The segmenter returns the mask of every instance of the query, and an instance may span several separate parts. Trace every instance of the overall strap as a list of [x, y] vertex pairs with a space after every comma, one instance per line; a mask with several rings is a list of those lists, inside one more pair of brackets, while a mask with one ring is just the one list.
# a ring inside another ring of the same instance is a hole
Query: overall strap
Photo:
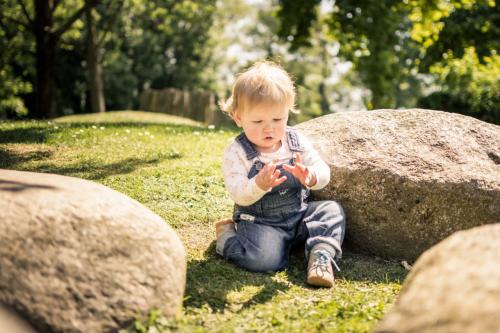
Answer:
[[288, 143], [291, 151], [294, 152], [303, 152], [304, 150], [303, 146], [300, 143], [298, 132], [294, 129], [290, 127], [287, 127], [286, 131]]
[[246, 156], [248, 160], [252, 160], [253, 159], [259, 155], [259, 152], [255, 149], [254, 145], [250, 142], [244, 132], [242, 133], [236, 137], [236, 141], [242, 146], [246, 154]]

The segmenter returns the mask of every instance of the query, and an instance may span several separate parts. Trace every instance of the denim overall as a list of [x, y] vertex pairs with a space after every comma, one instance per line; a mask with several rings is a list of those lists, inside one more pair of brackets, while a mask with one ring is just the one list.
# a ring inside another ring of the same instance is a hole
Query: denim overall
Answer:
[[[309, 191], [289, 172], [284, 169], [282, 165], [277, 165], [281, 176], [287, 175], [286, 181], [275, 187], [254, 204], [247, 206], [234, 205], [233, 219], [236, 224], [236, 232], [225, 240], [221, 254], [238, 265], [251, 271], [276, 271], [288, 267], [289, 253], [292, 246], [305, 242], [306, 258], [314, 245], [322, 243], [329, 250], [330, 258], [336, 266], [334, 259], [341, 258], [341, 245], [345, 232], [345, 215], [339, 204], [334, 201], [324, 201], [308, 202]], [[244, 149], [248, 160], [255, 160], [248, 174], [249, 179], [254, 178], [265, 165], [259, 159], [259, 153], [243, 132], [235, 139]], [[291, 128], [287, 128], [286, 135], [292, 153], [303, 153], [303, 148], [300, 144], [297, 132]], [[295, 165], [295, 159], [290, 155], [289, 165]]]
[[[304, 187], [292, 174], [284, 169], [282, 165], [277, 165], [277, 169], [281, 172], [280, 176], [286, 175], [286, 181], [275, 187], [258, 201], [250, 206], [240, 206], [236, 204], [234, 208], [233, 219], [236, 223], [242, 220], [277, 227], [288, 227], [296, 224], [296, 220], [300, 218], [302, 214], [307, 208], [307, 204], [306, 200], [309, 195], [309, 190]], [[258, 174], [265, 164], [258, 159], [259, 154], [243, 132], [235, 140], [243, 146], [249, 160], [256, 158], [248, 174], [249, 180]], [[303, 149], [299, 144], [297, 133], [289, 128], [286, 133], [290, 149], [293, 153], [302, 153]], [[295, 158], [291, 157], [288, 163], [291, 165], [295, 165]]]

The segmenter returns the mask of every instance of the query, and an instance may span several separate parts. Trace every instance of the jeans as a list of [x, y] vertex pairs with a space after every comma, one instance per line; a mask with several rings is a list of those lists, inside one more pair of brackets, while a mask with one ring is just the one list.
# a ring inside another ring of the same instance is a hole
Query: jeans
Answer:
[[241, 220], [236, 224], [236, 230], [229, 233], [217, 241], [217, 252], [237, 265], [248, 270], [258, 272], [277, 271], [288, 267], [289, 261], [289, 253], [292, 246], [305, 242], [306, 259], [313, 247], [318, 244], [324, 244], [328, 250], [332, 260], [340, 259], [342, 254], [341, 246], [345, 233], [345, 215], [341, 206], [336, 201], [313, 201], [308, 203], [306, 210], [290, 217], [276, 225], [264, 224], [257, 221]]

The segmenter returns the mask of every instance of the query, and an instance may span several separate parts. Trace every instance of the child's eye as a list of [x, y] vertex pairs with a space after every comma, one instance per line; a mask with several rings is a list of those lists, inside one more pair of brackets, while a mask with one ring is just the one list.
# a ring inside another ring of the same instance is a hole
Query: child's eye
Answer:
[[278, 122], [282, 120], [282, 118], [277, 118], [273, 119], [275, 122]]
[[251, 122], [257, 124], [262, 123], [262, 120], [255, 120], [257, 121], [253, 121]]

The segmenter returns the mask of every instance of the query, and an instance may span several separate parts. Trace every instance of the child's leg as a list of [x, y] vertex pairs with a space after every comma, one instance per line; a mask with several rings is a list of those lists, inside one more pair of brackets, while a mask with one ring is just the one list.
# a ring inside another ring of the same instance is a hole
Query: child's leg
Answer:
[[307, 228], [309, 235], [306, 241], [306, 258], [309, 257], [309, 254], [313, 247], [320, 244], [329, 252], [332, 260], [340, 259], [342, 254], [341, 245], [343, 241], [345, 233], [345, 215], [341, 206], [336, 201], [314, 201], [308, 203], [308, 207], [303, 220]]
[[275, 271], [288, 267], [289, 245], [292, 236], [282, 229], [259, 224], [242, 221], [236, 225], [236, 229], [225, 233], [217, 241], [217, 252], [237, 265], [251, 271], [262, 272]]
[[339, 269], [335, 260], [341, 257], [341, 246], [345, 232], [345, 215], [340, 205], [333, 201], [320, 201], [318, 202], [310, 202], [303, 221], [307, 229], [308, 237], [306, 241], [306, 258], [308, 258], [307, 281], [311, 285], [323, 287], [333, 287], [334, 283], [334, 276], [332, 264]]

